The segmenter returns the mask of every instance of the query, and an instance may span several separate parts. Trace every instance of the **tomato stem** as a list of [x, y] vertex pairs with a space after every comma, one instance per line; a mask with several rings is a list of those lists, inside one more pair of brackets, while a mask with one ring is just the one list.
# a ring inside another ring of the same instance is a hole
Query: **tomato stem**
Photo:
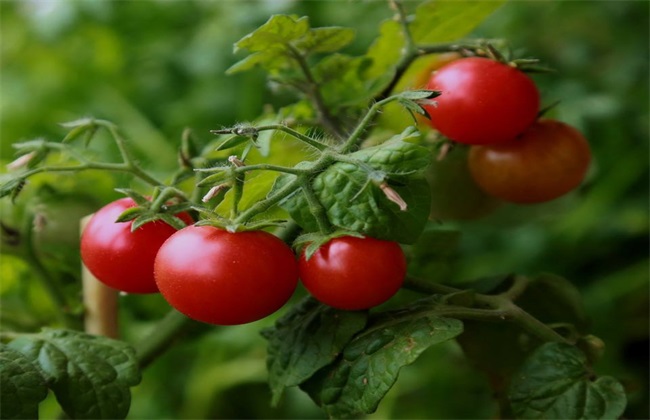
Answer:
[[301, 133], [291, 128], [284, 124], [271, 124], [269, 125], [255, 127], [257, 131], [274, 130], [282, 131], [301, 141], [310, 146], [320, 151], [323, 151], [330, 148], [328, 145], [308, 136]]
[[320, 86], [310, 69], [309, 64], [303, 54], [290, 44], [286, 44], [292, 56], [298, 64], [306, 79], [307, 85], [302, 90], [312, 102], [316, 110], [317, 116], [319, 121], [323, 127], [337, 138], [342, 139], [345, 137], [343, 131], [339, 128], [339, 124], [332, 116], [325, 103], [320, 90]]
[[327, 216], [327, 212], [318, 198], [315, 194], [312, 186], [310, 177], [303, 176], [299, 178], [301, 183], [300, 185], [309, 205], [310, 212], [316, 220], [318, 224], [320, 232], [325, 235], [327, 235], [332, 232], [332, 226]]
[[178, 336], [182, 334], [185, 328], [196, 322], [177, 311], [172, 309], [168, 312], [166, 316], [156, 324], [148, 335], [134, 345], [141, 370], [149, 365], [159, 356], [170, 347], [172, 343]]
[[[539, 320], [518, 306], [513, 302], [525, 289], [529, 282], [525, 277], [517, 277], [509, 290], [497, 295], [488, 295], [476, 293], [474, 297], [474, 304], [480, 308], [442, 305], [435, 310], [441, 313], [447, 311], [446, 316], [458, 318], [481, 320], [492, 320], [497, 319], [512, 322], [531, 334], [544, 341], [570, 343], [567, 339]], [[429, 294], [447, 294], [463, 292], [462, 289], [413, 278], [407, 278], [403, 287], [416, 291]], [[473, 310], [467, 312], [468, 308]]]

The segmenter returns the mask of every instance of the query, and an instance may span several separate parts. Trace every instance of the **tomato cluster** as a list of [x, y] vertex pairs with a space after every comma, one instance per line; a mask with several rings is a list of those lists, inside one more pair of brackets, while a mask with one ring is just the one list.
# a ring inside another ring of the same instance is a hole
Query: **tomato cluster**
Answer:
[[430, 75], [426, 88], [442, 92], [434, 104], [425, 106], [431, 118], [430, 122], [433, 127], [450, 140], [471, 146], [468, 163], [470, 172], [476, 183], [485, 193], [502, 200], [521, 204], [536, 203], [552, 200], [561, 196], [576, 188], [582, 182], [589, 166], [591, 154], [589, 146], [582, 134], [572, 127], [559, 121], [539, 119], [540, 96], [535, 84], [526, 74], [515, 67], [499, 61], [482, 57], [468, 57], [455, 60], [445, 65]]
[[123, 198], [110, 203], [95, 213], [83, 232], [81, 242], [81, 255], [85, 265], [100, 281], [115, 289], [130, 293], [151, 293], [160, 292], [170, 305], [190, 318], [215, 325], [234, 325], [252, 322], [264, 318], [281, 308], [293, 294], [300, 278], [309, 292], [318, 300], [333, 307], [346, 310], [368, 309], [384, 302], [394, 295], [401, 286], [406, 273], [406, 261], [398, 243], [368, 238], [360, 238], [348, 236], [335, 238], [320, 247], [310, 259], [303, 254], [298, 261], [291, 248], [278, 238], [264, 231], [231, 232], [212, 226], [195, 226], [189, 215], [183, 212], [177, 215], [189, 225], [177, 231], [161, 221], [149, 222], [131, 232], [132, 222], [115, 222], [122, 212], [136, 205], [131, 198]]

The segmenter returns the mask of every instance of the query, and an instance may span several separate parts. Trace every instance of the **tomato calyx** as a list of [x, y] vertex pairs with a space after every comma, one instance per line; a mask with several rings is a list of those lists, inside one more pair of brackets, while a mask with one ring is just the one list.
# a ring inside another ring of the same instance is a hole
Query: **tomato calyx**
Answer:
[[124, 194], [133, 200], [137, 206], [128, 208], [119, 215], [115, 222], [122, 223], [131, 221], [131, 231], [134, 232], [145, 224], [159, 220], [178, 230], [188, 225], [187, 220], [177, 216], [180, 213], [186, 212], [192, 209], [190, 202], [179, 202], [160, 200], [161, 196], [164, 200], [170, 193], [164, 194], [157, 189], [151, 199], [131, 189], [116, 189], [116, 191]]

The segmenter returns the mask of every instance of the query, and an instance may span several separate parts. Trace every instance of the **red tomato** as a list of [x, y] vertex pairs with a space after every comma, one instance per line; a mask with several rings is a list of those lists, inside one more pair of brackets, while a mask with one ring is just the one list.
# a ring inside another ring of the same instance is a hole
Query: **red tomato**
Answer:
[[431, 75], [427, 88], [441, 91], [441, 95], [435, 99], [438, 104], [425, 106], [431, 117], [430, 124], [448, 138], [461, 143], [472, 144], [493, 144], [512, 140], [534, 122], [539, 111], [539, 93], [533, 81], [521, 71], [506, 64], [487, 58], [471, 57], [456, 60], [444, 66]]
[[278, 238], [264, 231], [248, 231], [232, 233], [212, 226], [190, 226], [175, 233], [161, 247], [155, 262], [155, 278], [161, 293], [171, 306], [193, 319], [216, 325], [232, 325], [248, 323], [261, 319], [276, 311], [286, 303], [296, 288], [298, 276], [296, 259], [291, 249]]
[[487, 193], [504, 200], [519, 203], [537, 203], [552, 200], [565, 194], [580, 185], [589, 167], [591, 156], [588, 142], [578, 130], [564, 123], [553, 120], [540, 120], [514, 140], [503, 144], [488, 146], [473, 146], [470, 151], [469, 165], [472, 175], [479, 186]]
[[[130, 293], [154, 293], [158, 291], [153, 274], [153, 266], [155, 257], [162, 243], [177, 230], [161, 221], [150, 222], [131, 233], [132, 222], [115, 223], [115, 221], [122, 212], [131, 207], [135, 207], [136, 203], [130, 198], [122, 198], [108, 204], [96, 212], [85, 227], [81, 239], [81, 257], [85, 265], [95, 277], [107, 285], [118, 290]], [[183, 213], [176, 215], [189, 224], [194, 223], [188, 214]]]
[[304, 255], [300, 258], [299, 265], [300, 278], [307, 289], [317, 300], [332, 307], [345, 310], [358, 310], [371, 308], [385, 302], [397, 292], [403, 283], [406, 273], [406, 259], [398, 243], [366, 237], [362, 238], [346, 236], [333, 239], [322, 246], [307, 261]]

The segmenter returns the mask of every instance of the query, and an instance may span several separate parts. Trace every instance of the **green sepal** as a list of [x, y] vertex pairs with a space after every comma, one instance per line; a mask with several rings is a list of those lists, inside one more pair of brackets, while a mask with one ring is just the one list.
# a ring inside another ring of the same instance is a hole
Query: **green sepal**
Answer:
[[114, 222], [120, 223], [130, 221], [135, 219], [147, 212], [147, 209], [139, 207], [131, 207], [122, 212]]
[[118, 188], [114, 190], [127, 196], [133, 200], [137, 205], [147, 208], [149, 207], [151, 202], [148, 198], [134, 190], [125, 188]]

